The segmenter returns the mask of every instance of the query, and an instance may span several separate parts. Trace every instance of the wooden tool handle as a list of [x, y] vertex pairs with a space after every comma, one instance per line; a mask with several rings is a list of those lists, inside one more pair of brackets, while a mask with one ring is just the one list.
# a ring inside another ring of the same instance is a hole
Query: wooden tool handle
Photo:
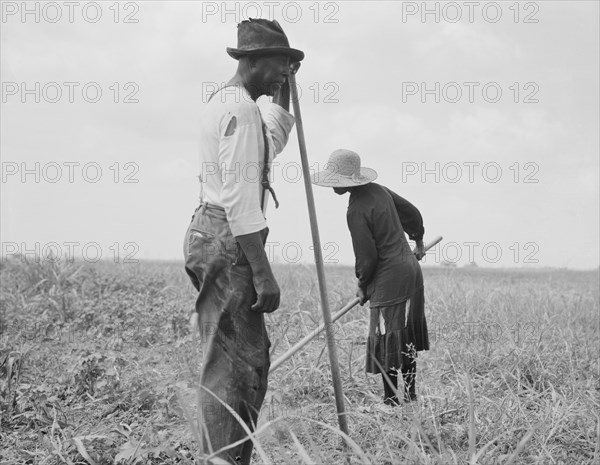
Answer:
[[[272, 364], [269, 371], [272, 372], [302, 348], [325, 329], [326, 325], [322, 324], [312, 332], [308, 334], [294, 346], [287, 351]], [[331, 317], [331, 324], [332, 324], [357, 305], [361, 300], [357, 297], [350, 302]], [[424, 247], [426, 252], [442, 241], [443, 237], [442, 236], [438, 236], [430, 242]]]

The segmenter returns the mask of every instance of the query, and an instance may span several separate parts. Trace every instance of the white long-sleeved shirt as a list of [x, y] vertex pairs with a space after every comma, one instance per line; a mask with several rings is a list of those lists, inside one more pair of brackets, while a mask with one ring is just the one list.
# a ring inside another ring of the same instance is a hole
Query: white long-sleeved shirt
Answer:
[[[292, 115], [277, 104], [269, 103], [263, 111], [262, 116], [257, 104], [252, 100], [246, 89], [240, 86], [225, 87], [211, 98], [205, 107], [201, 116], [200, 133], [200, 163], [201, 201], [224, 207], [232, 234], [236, 236], [253, 233], [264, 229], [267, 225], [261, 205], [262, 186], [261, 179], [264, 162], [264, 142], [262, 125], [264, 120], [269, 148], [269, 165], [284, 148], [295, 120]], [[225, 135], [228, 127], [235, 116], [235, 129], [231, 135]], [[265, 191], [265, 208], [270, 193]]]

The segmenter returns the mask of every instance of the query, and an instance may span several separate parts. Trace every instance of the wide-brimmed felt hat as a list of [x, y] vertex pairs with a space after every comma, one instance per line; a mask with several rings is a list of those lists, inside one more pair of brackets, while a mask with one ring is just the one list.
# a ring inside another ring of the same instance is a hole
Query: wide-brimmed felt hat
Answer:
[[276, 20], [255, 19], [245, 20], [238, 24], [238, 44], [237, 48], [233, 48], [227, 47], [227, 53], [236, 60], [243, 56], [277, 53], [282, 53], [288, 55], [294, 63], [303, 60], [304, 56], [303, 52], [299, 50], [291, 48], [287, 37], [279, 24]]
[[344, 149], [339, 149], [332, 152], [327, 163], [322, 171], [316, 173], [311, 176], [313, 184], [325, 187], [350, 187], [363, 185], [374, 181], [377, 177], [377, 172], [371, 168], [361, 167], [360, 155], [352, 151]]

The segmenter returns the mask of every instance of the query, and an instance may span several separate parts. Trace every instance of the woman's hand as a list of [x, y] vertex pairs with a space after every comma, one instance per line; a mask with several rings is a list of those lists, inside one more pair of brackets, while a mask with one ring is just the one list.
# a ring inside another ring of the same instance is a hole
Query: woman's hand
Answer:
[[359, 302], [361, 306], [365, 304], [369, 299], [361, 288], [359, 287], [357, 290], [356, 295], [360, 300], [360, 302]]
[[413, 252], [419, 262], [426, 254], [424, 244], [422, 240], [418, 241], [416, 241], [416, 246]]

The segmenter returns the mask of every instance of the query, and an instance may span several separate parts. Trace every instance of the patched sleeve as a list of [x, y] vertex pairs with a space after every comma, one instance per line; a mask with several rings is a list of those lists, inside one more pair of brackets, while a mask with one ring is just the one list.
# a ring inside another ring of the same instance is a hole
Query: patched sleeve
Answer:
[[274, 144], [275, 154], [281, 153], [288, 141], [289, 135], [295, 123], [295, 119], [293, 115], [278, 105], [273, 103], [270, 103], [264, 107], [263, 118]]
[[398, 215], [403, 228], [411, 240], [422, 240], [424, 235], [424, 230], [423, 219], [418, 209], [408, 201], [395, 193], [389, 189], [386, 188], [387, 192], [391, 195]]
[[[220, 126], [219, 162], [223, 184], [221, 192], [221, 198], [233, 236], [238, 236], [253, 233], [261, 230], [267, 227], [260, 204], [260, 177], [259, 152], [262, 141], [262, 132], [260, 115], [256, 106], [249, 104], [240, 104], [232, 108], [223, 116]], [[235, 117], [235, 123], [232, 128], [231, 119]]]
[[347, 216], [347, 222], [351, 234], [355, 259], [355, 273], [358, 280], [359, 287], [366, 293], [367, 287], [373, 278], [376, 270], [378, 256], [374, 238], [368, 223], [367, 219], [361, 211], [349, 210]]

